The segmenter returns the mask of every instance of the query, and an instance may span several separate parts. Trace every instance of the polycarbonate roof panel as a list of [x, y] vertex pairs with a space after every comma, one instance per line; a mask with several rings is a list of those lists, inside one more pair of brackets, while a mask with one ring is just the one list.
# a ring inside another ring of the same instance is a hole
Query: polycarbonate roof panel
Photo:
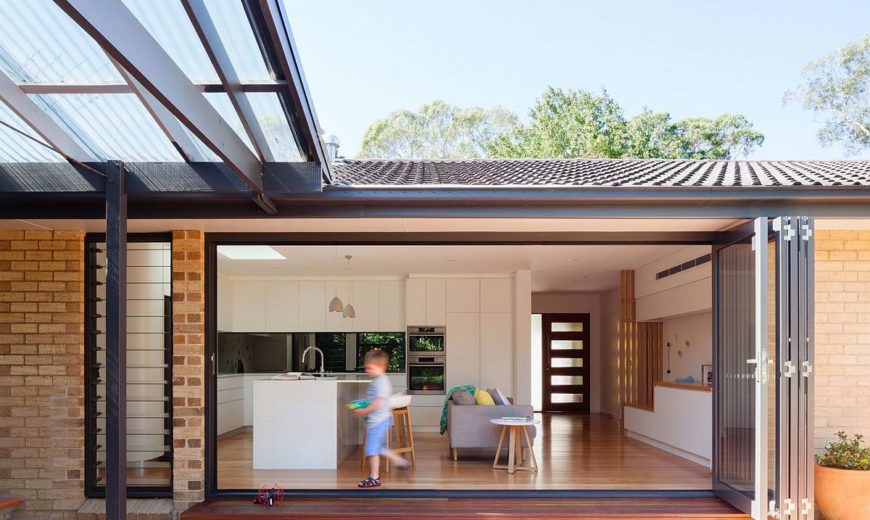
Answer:
[[2, 5], [3, 14], [0, 18], [0, 66], [16, 82], [84, 84], [103, 83], [123, 84], [123, 80], [106, 55], [94, 41], [51, 0], [3, 0]]
[[75, 125], [84, 136], [76, 135], [82, 139], [90, 139], [99, 150], [98, 155], [102, 160], [149, 161], [183, 161], [183, 159], [135, 94], [53, 94], [31, 96], [43, 105], [54, 104], [63, 116], [48, 112], [62, 124]]
[[241, 1], [219, 0], [205, 0], [208, 11], [237, 75], [242, 82], [249, 81], [269, 81], [273, 79], [266, 65]]
[[276, 93], [248, 93], [247, 95], [258, 122], [261, 127], [276, 161], [301, 161], [301, 155], [283, 109]]
[[238, 115], [235, 110], [229, 97], [226, 93], [208, 93], [204, 94], [206, 98], [219, 114], [230, 126], [248, 147], [252, 152], [257, 153], [251, 142]]
[[[13, 130], [4, 125], [0, 125], [0, 162], [66, 162], [63, 157], [52, 150]], [[5, 104], [0, 101], [0, 120], [10, 125], [17, 130], [26, 134], [39, 141], [44, 142], [42, 138], [22, 120]]]
[[[89, 35], [52, 0], [0, 0], [0, 70], [18, 84], [41, 84], [39, 92], [28, 96], [96, 160], [155, 161], [184, 161], [165, 132], [134, 93], [113, 93], [88, 87], [103, 85], [127, 85], [124, 77], [94, 39]], [[181, 0], [121, 0], [129, 10], [193, 83], [219, 84], [219, 78]], [[277, 161], [302, 161], [284, 109], [276, 93], [242, 93], [251, 104], [253, 121], [242, 120], [225, 92], [210, 92], [202, 94], [247, 146], [256, 153], [256, 148], [242, 124], [259, 125], [271, 154], [264, 154]], [[267, 66], [242, 0], [203, 0], [240, 82], [266, 84], [274, 79]], [[63, 161], [62, 156], [0, 124], [0, 161]], [[0, 121], [42, 141], [38, 134], [4, 105], [0, 111]], [[192, 152], [192, 160], [220, 161], [219, 157], [187, 128], [181, 125], [200, 153]]]
[[123, 0], [123, 2], [187, 76], [192, 82], [218, 82], [219, 78], [207, 55], [185, 10], [180, 1], [156, 0]]

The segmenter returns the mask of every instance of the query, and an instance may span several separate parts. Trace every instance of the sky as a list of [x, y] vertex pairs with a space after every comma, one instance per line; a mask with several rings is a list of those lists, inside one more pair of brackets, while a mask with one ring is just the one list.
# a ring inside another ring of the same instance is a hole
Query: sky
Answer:
[[339, 136], [342, 156], [354, 157], [368, 124], [398, 109], [414, 109], [436, 98], [460, 106], [503, 106], [523, 116], [548, 85], [566, 89], [608, 90], [630, 117], [645, 108], [669, 112], [674, 119], [732, 112], [745, 114], [766, 137], [764, 145], [749, 157], [753, 159], [787, 160], [806, 159], [870, 159], [870, 150], [849, 157], [841, 146], [822, 147], [816, 137], [822, 118], [794, 104], [783, 105], [783, 94], [798, 85], [804, 65], [870, 33], [870, 0], [633, 0], [437, 0], [284, 0], [320, 125], [325, 133]]

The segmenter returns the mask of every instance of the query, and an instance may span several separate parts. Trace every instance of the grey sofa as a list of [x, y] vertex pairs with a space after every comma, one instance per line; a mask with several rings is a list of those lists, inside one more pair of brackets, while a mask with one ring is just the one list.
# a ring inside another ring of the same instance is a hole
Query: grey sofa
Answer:
[[[451, 399], [448, 403], [447, 416], [447, 430], [449, 438], [449, 444], [453, 460], [457, 460], [459, 455], [459, 449], [469, 449], [474, 448], [479, 455], [493, 455], [497, 446], [502, 427], [491, 423], [490, 420], [506, 416], [530, 416], [534, 413], [531, 405], [457, 405]], [[535, 426], [529, 426], [528, 431], [533, 443], [536, 432]], [[523, 438], [522, 443], [523, 447], [529, 447]]]

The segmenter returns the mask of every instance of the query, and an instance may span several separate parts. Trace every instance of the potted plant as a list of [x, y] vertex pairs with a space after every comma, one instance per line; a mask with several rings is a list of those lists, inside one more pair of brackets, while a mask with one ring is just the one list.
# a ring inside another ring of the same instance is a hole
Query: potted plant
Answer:
[[824, 453], [816, 456], [814, 488], [816, 504], [824, 520], [853, 520], [870, 518], [870, 447], [862, 447], [863, 435], [855, 434], [851, 439], [840, 430], [836, 440], [827, 444]]

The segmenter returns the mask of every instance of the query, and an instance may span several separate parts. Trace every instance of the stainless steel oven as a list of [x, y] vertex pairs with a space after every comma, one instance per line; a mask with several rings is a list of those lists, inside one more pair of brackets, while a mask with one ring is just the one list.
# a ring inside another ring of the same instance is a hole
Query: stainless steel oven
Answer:
[[408, 376], [408, 394], [445, 394], [446, 376], [446, 364], [444, 355], [420, 355], [415, 354], [409, 355], [407, 368]]
[[445, 343], [446, 333], [445, 327], [426, 327], [417, 326], [413, 327], [408, 327], [407, 332], [408, 353], [411, 355], [417, 354], [434, 355], [439, 355], [444, 356], [446, 347]]
[[407, 362], [408, 394], [445, 394], [446, 386], [446, 329], [442, 326], [437, 327], [417, 326], [407, 328], [408, 357]]

